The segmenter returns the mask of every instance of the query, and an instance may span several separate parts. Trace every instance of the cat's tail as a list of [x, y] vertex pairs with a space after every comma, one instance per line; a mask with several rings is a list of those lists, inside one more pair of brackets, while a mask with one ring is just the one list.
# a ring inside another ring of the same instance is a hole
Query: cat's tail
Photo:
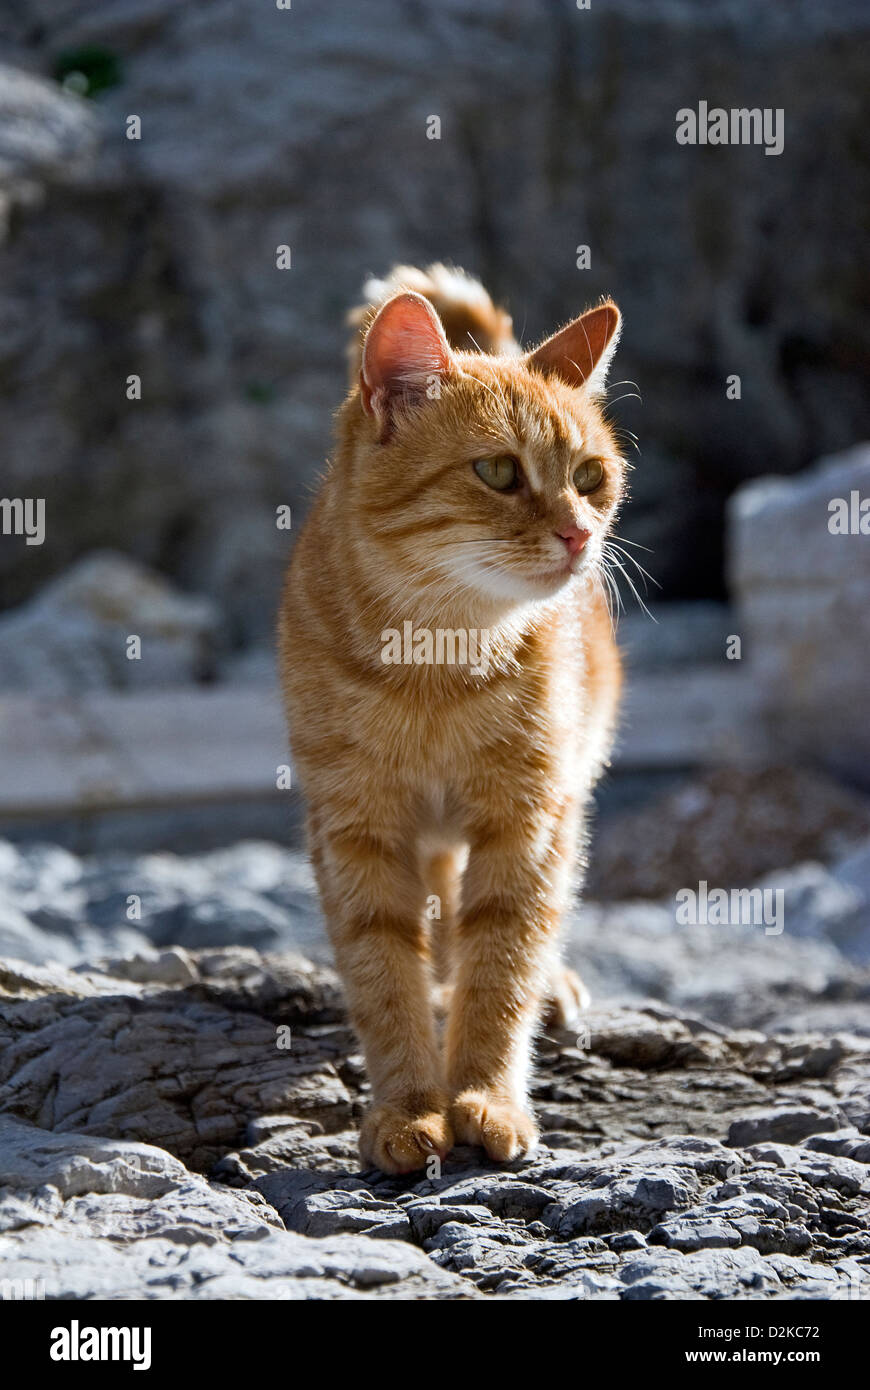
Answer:
[[457, 350], [512, 355], [520, 350], [513, 334], [511, 316], [496, 305], [481, 283], [461, 269], [435, 263], [423, 269], [404, 265], [395, 266], [384, 279], [371, 278], [362, 288], [368, 302], [351, 309], [347, 322], [356, 330], [348, 347], [351, 385], [357, 381], [362, 361], [362, 347], [366, 329], [380, 306], [394, 295], [404, 290], [415, 291], [430, 300], [439, 315], [450, 345]]

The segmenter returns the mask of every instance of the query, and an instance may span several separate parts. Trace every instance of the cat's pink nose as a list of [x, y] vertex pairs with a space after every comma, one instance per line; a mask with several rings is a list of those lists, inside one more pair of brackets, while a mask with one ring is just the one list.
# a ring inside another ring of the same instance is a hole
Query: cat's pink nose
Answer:
[[591, 535], [590, 531], [572, 524], [564, 527], [555, 533], [565, 544], [569, 554], [572, 558], [582, 551]]

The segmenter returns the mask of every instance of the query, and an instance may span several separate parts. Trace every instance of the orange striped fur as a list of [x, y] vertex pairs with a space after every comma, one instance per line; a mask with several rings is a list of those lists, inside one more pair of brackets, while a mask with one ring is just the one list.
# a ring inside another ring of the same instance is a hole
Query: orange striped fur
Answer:
[[[296, 547], [286, 580], [279, 626], [280, 663], [297, 774], [307, 798], [309, 843], [334, 952], [366, 1058], [373, 1096], [359, 1141], [363, 1160], [391, 1173], [413, 1170], [458, 1142], [481, 1144], [494, 1160], [510, 1160], [533, 1148], [537, 1133], [526, 1096], [534, 1035], [548, 997], [566, 1010], [580, 998], [579, 980], [558, 967], [559, 922], [577, 884], [584, 816], [593, 785], [609, 757], [620, 684], [620, 665], [601, 582], [601, 548], [625, 492], [625, 466], [600, 405], [604, 377], [621, 322], [610, 301], [586, 313], [532, 353], [523, 354], [511, 336], [510, 321], [475, 281], [438, 265], [422, 272], [403, 267], [371, 290], [373, 306], [355, 312], [354, 383], [338, 415], [336, 451]], [[425, 642], [387, 664], [383, 654], [408, 622], [412, 631], [486, 633], [486, 662], [427, 662]], [[579, 464], [595, 471], [600, 460], [603, 480], [582, 496], [573, 482]], [[490, 458], [487, 477], [517, 476], [510, 491], [490, 487], [473, 465]], [[448, 1007], [442, 1029], [433, 1002], [437, 982]]]

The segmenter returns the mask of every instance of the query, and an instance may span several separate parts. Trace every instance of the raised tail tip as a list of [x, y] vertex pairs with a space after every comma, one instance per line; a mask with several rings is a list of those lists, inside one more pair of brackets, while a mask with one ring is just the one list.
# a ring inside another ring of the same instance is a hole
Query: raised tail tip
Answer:
[[362, 288], [367, 301], [355, 307], [348, 313], [347, 322], [356, 330], [348, 348], [352, 381], [356, 380], [361, 365], [362, 347], [368, 326], [382, 304], [401, 291], [415, 291], [429, 300], [438, 314], [451, 347], [460, 351], [479, 351], [486, 354], [511, 354], [517, 351], [510, 314], [496, 305], [480, 281], [460, 268], [437, 262], [422, 269], [406, 265], [396, 265], [384, 278], [370, 277]]

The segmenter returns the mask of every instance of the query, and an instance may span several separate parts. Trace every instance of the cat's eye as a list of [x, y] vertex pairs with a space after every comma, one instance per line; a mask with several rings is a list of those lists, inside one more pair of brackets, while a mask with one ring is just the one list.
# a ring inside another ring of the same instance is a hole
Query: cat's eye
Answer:
[[599, 487], [603, 479], [604, 471], [601, 459], [591, 458], [583, 461], [574, 471], [573, 478], [574, 485], [578, 492], [582, 494], [591, 493]]
[[473, 465], [474, 470], [481, 479], [490, 487], [498, 491], [504, 492], [509, 491], [517, 487], [519, 483], [519, 467], [516, 459], [509, 454], [476, 460]]

